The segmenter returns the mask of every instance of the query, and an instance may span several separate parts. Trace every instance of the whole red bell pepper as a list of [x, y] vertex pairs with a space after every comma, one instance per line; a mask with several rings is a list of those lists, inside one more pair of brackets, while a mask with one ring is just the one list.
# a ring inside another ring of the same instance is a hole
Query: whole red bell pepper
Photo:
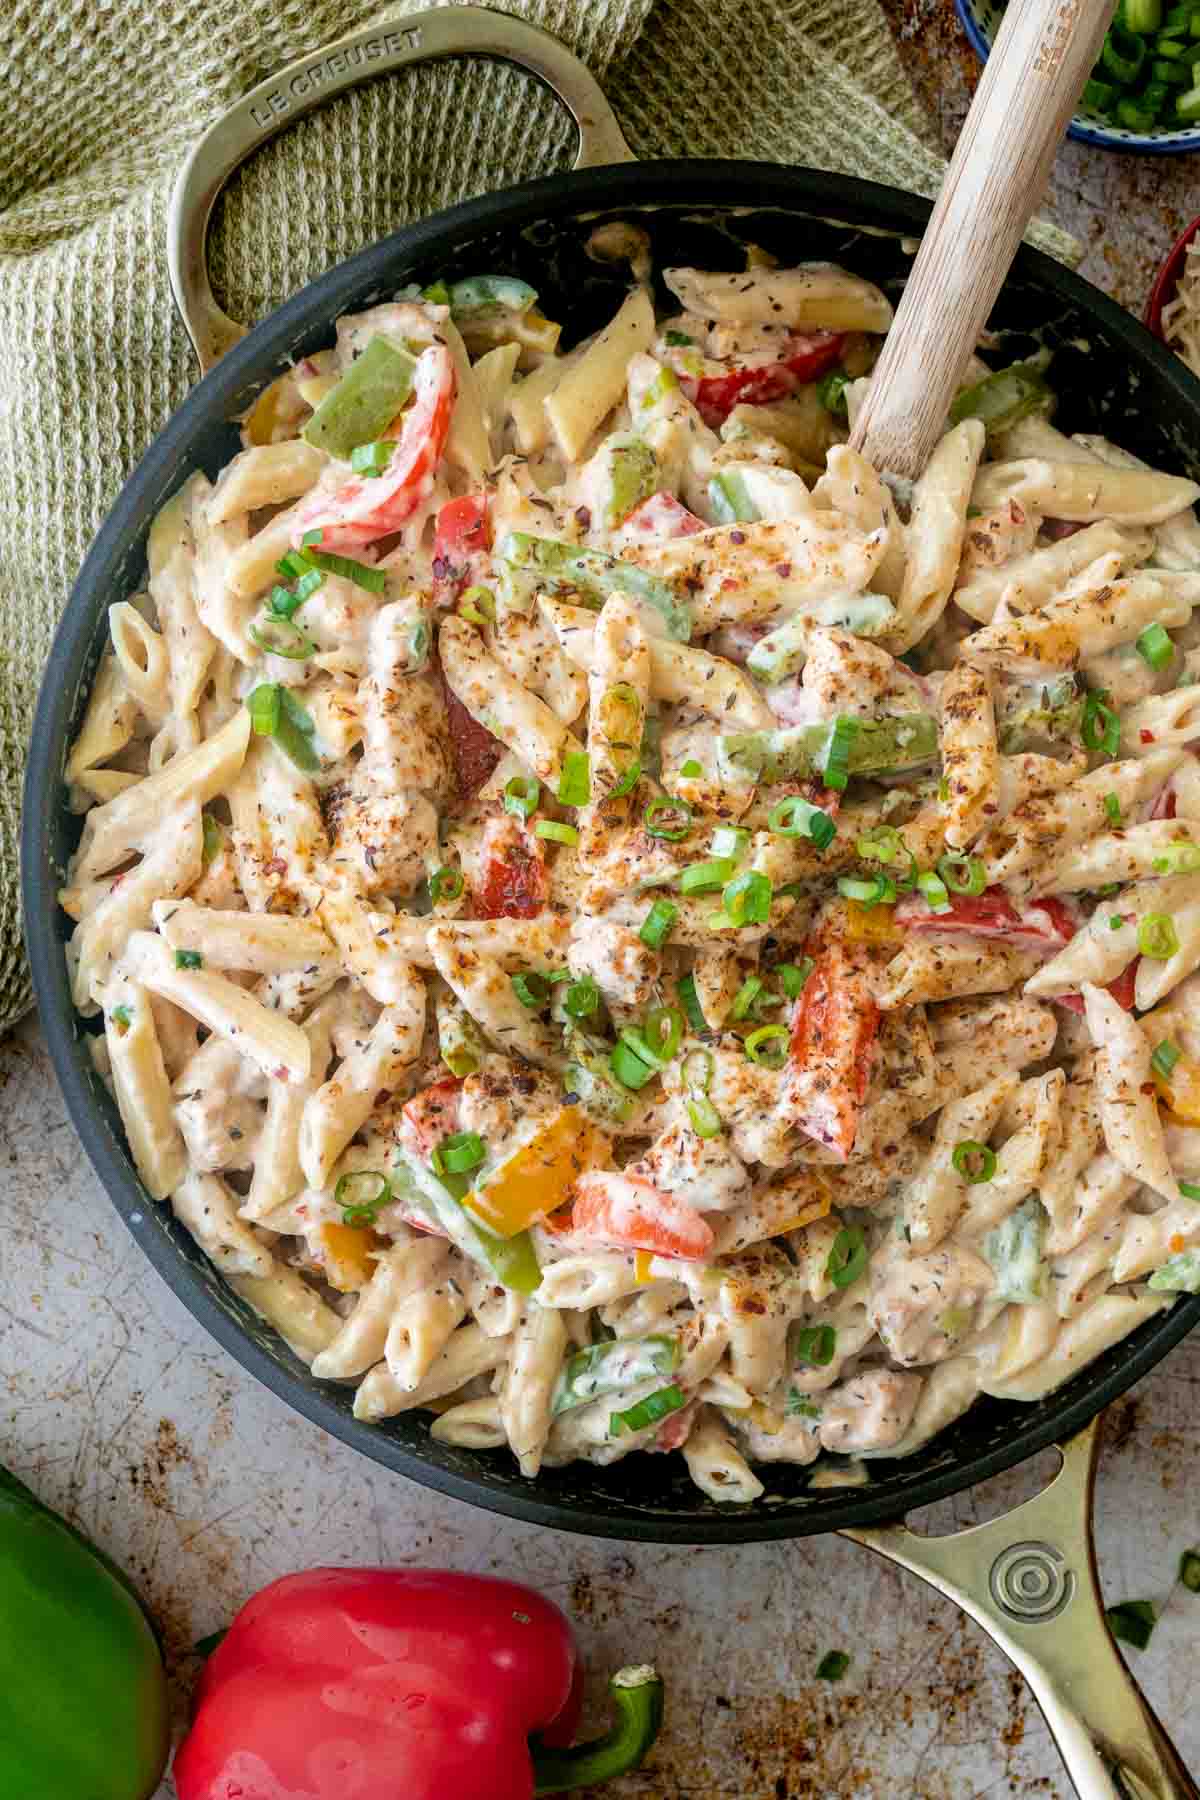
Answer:
[[558, 1609], [527, 1587], [501, 1580], [442, 1571], [330, 1568], [282, 1578], [247, 1602], [208, 1661], [200, 1682], [195, 1718], [173, 1766], [179, 1800], [520, 1800], [604, 1781], [638, 1766], [657, 1735], [662, 1716], [662, 1683], [651, 1668], [623, 1670], [609, 1683], [618, 1723], [602, 1740], [569, 1749], [581, 1705], [581, 1668], [570, 1625]]

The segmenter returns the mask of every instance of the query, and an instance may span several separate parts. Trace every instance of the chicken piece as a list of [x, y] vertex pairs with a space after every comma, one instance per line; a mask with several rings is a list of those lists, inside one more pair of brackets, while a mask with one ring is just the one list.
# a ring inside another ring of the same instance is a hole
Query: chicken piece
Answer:
[[817, 1432], [821, 1446], [828, 1451], [848, 1454], [889, 1449], [902, 1438], [914, 1414], [924, 1380], [919, 1376], [882, 1368], [871, 1368], [861, 1371], [839, 1387], [831, 1389], [822, 1402]]
[[643, 943], [634, 931], [622, 925], [587, 917], [579, 917], [574, 923], [567, 955], [568, 965], [576, 978], [590, 975], [607, 1001], [630, 1007], [642, 1007], [650, 1000], [662, 969], [661, 956]]
[[644, 1175], [659, 1191], [684, 1193], [690, 1204], [702, 1212], [725, 1211], [739, 1204], [749, 1191], [750, 1179], [746, 1169], [723, 1135], [703, 1139], [688, 1123], [680, 1121], [662, 1134], [629, 1172]]
[[972, 1321], [978, 1302], [994, 1288], [994, 1276], [988, 1264], [972, 1252], [951, 1246], [944, 1246], [919, 1256], [896, 1254], [885, 1261], [877, 1256], [872, 1263], [873, 1282], [867, 1310], [871, 1323], [893, 1359], [904, 1367], [940, 1361], [947, 1357]]

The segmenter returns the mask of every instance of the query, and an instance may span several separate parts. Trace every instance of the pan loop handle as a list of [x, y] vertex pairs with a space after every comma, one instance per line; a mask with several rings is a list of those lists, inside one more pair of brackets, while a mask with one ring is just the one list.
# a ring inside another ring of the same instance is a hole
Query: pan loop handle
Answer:
[[954, 1601], [981, 1626], [1025, 1676], [1046, 1719], [1081, 1800], [1197, 1800], [1200, 1792], [1118, 1651], [1106, 1624], [1090, 1528], [1100, 1420], [1094, 1420], [1085, 1430], [1057, 1447], [1063, 1461], [1058, 1475], [1037, 1496], [1002, 1517], [946, 1537], [929, 1537], [912, 1532], [905, 1524], [846, 1530], [843, 1534], [914, 1573]]
[[569, 110], [580, 133], [575, 168], [634, 159], [601, 88], [584, 64], [553, 36], [513, 15], [483, 7], [449, 5], [406, 15], [388, 15], [298, 59], [244, 95], [207, 129], [185, 161], [173, 189], [168, 218], [168, 267], [173, 296], [204, 373], [247, 331], [217, 306], [207, 271], [207, 234], [212, 211], [223, 186], [239, 165], [276, 133], [333, 96], [367, 79], [420, 62], [474, 56], [509, 62], [527, 70], [545, 84]]

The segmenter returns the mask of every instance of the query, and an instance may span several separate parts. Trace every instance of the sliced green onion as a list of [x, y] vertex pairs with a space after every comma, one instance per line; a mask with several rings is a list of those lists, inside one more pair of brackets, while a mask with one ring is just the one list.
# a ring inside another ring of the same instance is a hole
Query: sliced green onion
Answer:
[[291, 694], [289, 690], [277, 684], [260, 684], [245, 700], [251, 716], [252, 728], [256, 733], [273, 737], [288, 758], [306, 773], [319, 770], [320, 762], [311, 742], [315, 728], [311, 718], [305, 709]]
[[1103, 751], [1110, 756], [1116, 756], [1119, 750], [1121, 733], [1118, 715], [1105, 702], [1108, 697], [1106, 689], [1099, 692], [1089, 692], [1085, 698], [1081, 726], [1081, 738], [1085, 748], [1093, 752]]
[[653, 1008], [647, 1016], [640, 1032], [630, 1030], [622, 1032], [622, 1039], [631, 1045], [643, 1060], [660, 1069], [665, 1067], [676, 1055], [683, 1037], [684, 1021], [677, 1009], [667, 1006]]
[[1117, 89], [1114, 84], [1103, 80], [1092, 78], [1083, 86], [1082, 103], [1085, 108], [1101, 114], [1107, 114], [1114, 104], [1117, 96]]
[[1125, 923], [1124, 915], [1110, 915], [1108, 922], [1110, 930], [1118, 930], [1122, 929]]
[[[646, 807], [643, 817], [643, 825], [648, 834], [667, 841], [682, 841], [691, 830], [693, 810], [689, 802], [679, 797], [660, 795], [653, 798]], [[672, 816], [678, 820], [678, 824], [666, 824], [658, 821]]]
[[429, 877], [429, 888], [431, 898], [435, 904], [460, 899], [465, 887], [465, 881], [462, 870], [449, 865], [442, 865]]
[[687, 1112], [693, 1128], [698, 1136], [703, 1139], [710, 1139], [720, 1135], [722, 1128], [722, 1120], [714, 1105], [707, 1095], [702, 1094], [689, 1097], [685, 1103]]
[[287, 579], [298, 579], [311, 572], [311, 565], [302, 551], [291, 550], [276, 562], [276, 570]]
[[486, 1158], [486, 1146], [479, 1134], [469, 1131], [452, 1134], [444, 1139], [433, 1152], [432, 1163], [434, 1169], [439, 1175], [468, 1173], [481, 1165]]
[[609, 1424], [610, 1435], [619, 1436], [624, 1432], [636, 1432], [655, 1424], [672, 1413], [681, 1409], [686, 1403], [686, 1398], [682, 1390], [674, 1383], [651, 1394], [624, 1411], [611, 1414]]
[[747, 1058], [754, 1063], [770, 1069], [781, 1069], [786, 1060], [789, 1032], [783, 1025], [769, 1024], [758, 1028], [746, 1037], [743, 1046]]
[[762, 978], [753, 974], [745, 980], [734, 1000], [731, 1008], [730, 1017], [734, 1020], [742, 1020], [752, 1014], [759, 997], [763, 991], [765, 984]]
[[792, 1349], [794, 1358], [811, 1366], [826, 1367], [831, 1363], [836, 1352], [837, 1334], [834, 1327], [827, 1324], [815, 1327], [806, 1327], [795, 1331], [792, 1338]]
[[590, 759], [587, 753], [569, 751], [564, 754], [562, 771], [557, 797], [561, 804], [577, 807], [587, 804], [591, 797], [591, 782]]
[[787, 998], [794, 999], [801, 993], [815, 965], [813, 959], [807, 956], [802, 958], [799, 964], [786, 963], [777, 965], [774, 972], [779, 979]]
[[713, 833], [710, 845], [713, 856], [739, 860], [745, 855], [749, 847], [751, 834], [745, 827], [726, 826], [718, 827]]
[[1152, 1601], [1126, 1601], [1105, 1610], [1105, 1617], [1113, 1637], [1141, 1650], [1147, 1647], [1157, 1621], [1156, 1611]]
[[822, 1408], [800, 1393], [793, 1387], [788, 1390], [784, 1408], [786, 1416], [800, 1416], [815, 1419], [822, 1418]]
[[374, 593], [383, 593], [386, 587], [387, 576], [385, 570], [365, 565], [358, 561], [318, 549], [310, 540], [319, 540], [320, 533], [305, 533], [302, 552], [309, 566], [348, 580], [367, 591]]
[[536, 778], [515, 776], [507, 782], [503, 791], [503, 804], [506, 812], [527, 821], [536, 810], [541, 796], [541, 786]]
[[836, 824], [829, 814], [814, 806], [801, 796], [792, 795], [778, 802], [768, 814], [768, 826], [773, 833], [787, 837], [805, 836], [811, 840], [817, 849], [822, 850], [831, 842], [836, 833]]
[[1184, 1552], [1181, 1556], [1179, 1566], [1179, 1579], [1190, 1592], [1200, 1593], [1200, 1551], [1192, 1549]]
[[716, 891], [722, 888], [734, 874], [735, 866], [733, 859], [726, 857], [688, 865], [680, 872], [679, 885], [682, 894], [689, 895]]
[[544, 1006], [549, 998], [550, 986], [545, 977], [536, 971], [530, 970], [510, 976], [511, 985], [516, 996], [522, 1006], [532, 1009]]
[[934, 913], [941, 914], [951, 912], [952, 908], [947, 887], [938, 875], [931, 871], [923, 871], [917, 877], [917, 887]]
[[614, 1076], [624, 1087], [637, 1091], [646, 1085], [658, 1071], [638, 1055], [622, 1034], [609, 1057], [609, 1066]]
[[1163, 853], [1152, 860], [1152, 866], [1156, 874], [1192, 874], [1200, 871], [1200, 847], [1190, 842], [1180, 841], [1169, 845]]
[[679, 773], [682, 777], [690, 779], [703, 777], [703, 767], [699, 761], [693, 758], [687, 760], [680, 768]]
[[708, 1028], [697, 994], [694, 974], [688, 972], [677, 984], [678, 991], [689, 1025], [693, 1031], [702, 1032]]
[[816, 394], [822, 406], [830, 413], [843, 418], [847, 417], [848, 407], [845, 392], [851, 378], [840, 368], [828, 372], [816, 384]]
[[1128, 86], [1135, 82], [1145, 59], [1146, 47], [1140, 38], [1115, 23], [1109, 29], [1101, 51], [1101, 63], [1108, 74], [1122, 86]]
[[1134, 98], [1122, 96], [1116, 103], [1116, 119], [1118, 124], [1135, 133], [1144, 134], [1151, 132], [1157, 123], [1155, 112], [1140, 104]]
[[1200, 1201], [1200, 1185], [1179, 1181], [1178, 1190], [1182, 1197], [1194, 1201]]
[[1161, 0], [1121, 0], [1120, 13], [1121, 24], [1129, 32], [1144, 36], [1157, 32], [1163, 24]]
[[759, 871], [749, 870], [735, 876], [723, 889], [722, 902], [727, 917], [736, 925], [763, 923], [769, 921], [773, 890], [771, 879]]
[[535, 834], [540, 837], [558, 842], [568, 846], [576, 845], [579, 841], [579, 832], [575, 827], [553, 820], [539, 820], [535, 826]]
[[669, 330], [664, 333], [664, 342], [668, 345], [674, 347], [681, 347], [692, 346], [695, 341], [690, 335], [678, 330]]
[[1122, 812], [1118, 796], [1111, 792], [1104, 796], [1104, 807], [1107, 818], [1114, 827], [1120, 828], [1122, 819]]
[[987, 885], [985, 866], [980, 858], [948, 853], [937, 860], [936, 871], [950, 892], [973, 896], [983, 893]]
[[1172, 915], [1160, 913], [1145, 914], [1139, 923], [1137, 941], [1141, 954], [1155, 960], [1167, 961], [1179, 950], [1179, 942]]
[[334, 1188], [334, 1203], [342, 1208], [342, 1223], [357, 1226], [373, 1224], [380, 1209], [392, 1199], [391, 1184], [386, 1174], [371, 1170], [358, 1170], [340, 1176]]
[[1174, 652], [1174, 645], [1168, 633], [1161, 623], [1155, 622], [1142, 631], [1136, 640], [1136, 650], [1152, 670], [1161, 671], [1171, 662]]
[[851, 1659], [847, 1653], [837, 1650], [826, 1652], [817, 1666], [816, 1675], [818, 1679], [834, 1682], [840, 1681], [850, 1667]]
[[976, 1140], [961, 1140], [954, 1148], [951, 1159], [954, 1169], [969, 1186], [988, 1182], [993, 1178], [997, 1165], [996, 1153], [987, 1145]]
[[211, 812], [203, 811], [202, 816], [202, 866], [207, 867], [221, 852], [225, 844], [226, 838], [224, 827]]
[[854, 901], [869, 909], [880, 904], [891, 904], [897, 899], [897, 889], [891, 878], [881, 872], [869, 878], [849, 877], [838, 877], [837, 890], [844, 898]]
[[584, 976], [573, 982], [566, 990], [563, 997], [563, 1005], [568, 1014], [574, 1018], [584, 1018], [596, 1012], [600, 1002], [599, 988], [592, 977]]
[[639, 931], [639, 938], [646, 946], [656, 951], [661, 949], [674, 926], [679, 914], [679, 908], [671, 902], [661, 899], [654, 902]]
[[495, 623], [497, 614], [495, 597], [489, 588], [479, 585], [474, 585], [467, 588], [461, 596], [457, 609], [460, 615], [478, 625], [482, 625]]
[[253, 622], [249, 625], [247, 634], [252, 642], [264, 652], [292, 660], [306, 660], [316, 654], [317, 646], [291, 619], [273, 612], [266, 612], [261, 623]]
[[635, 757], [621, 779], [610, 791], [610, 798], [622, 797], [632, 791], [641, 777], [642, 767], [640, 759]]
[[711, 1052], [706, 1049], [693, 1049], [686, 1056], [681, 1067], [681, 1077], [684, 1085], [689, 1089], [707, 1092], [711, 1085], [715, 1069], [715, 1062]]
[[1190, 123], [1200, 118], [1200, 82], [1177, 99], [1175, 107], [1176, 116], [1181, 120]]
[[830, 728], [821, 778], [825, 787], [835, 790], [843, 790], [848, 786], [850, 750], [858, 734], [858, 721], [853, 717], [839, 716]]
[[110, 1016], [118, 1028], [119, 1034], [123, 1035], [129, 1028], [132, 1021], [130, 1009], [124, 1005], [118, 1005], [112, 1009]]
[[356, 446], [351, 452], [350, 459], [351, 468], [354, 472], [370, 477], [376, 477], [384, 474], [396, 445], [396, 441], [383, 439]]
[[863, 1274], [868, 1262], [868, 1253], [864, 1234], [860, 1226], [842, 1227], [835, 1236], [825, 1267], [825, 1277], [839, 1290], [849, 1286]]
[[189, 970], [202, 969], [204, 961], [203, 954], [198, 950], [176, 949], [174, 955], [174, 961], [176, 969]]
[[1179, 1047], [1167, 1038], [1158, 1043], [1151, 1056], [1151, 1069], [1165, 1080], [1169, 1079], [1182, 1053]]

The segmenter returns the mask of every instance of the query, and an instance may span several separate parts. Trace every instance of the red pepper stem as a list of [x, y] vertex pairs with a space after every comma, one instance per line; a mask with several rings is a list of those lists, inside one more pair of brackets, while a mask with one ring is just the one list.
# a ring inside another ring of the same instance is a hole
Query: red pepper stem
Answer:
[[610, 1731], [596, 1740], [567, 1749], [531, 1746], [537, 1797], [602, 1783], [638, 1768], [660, 1732], [664, 1707], [664, 1684], [653, 1667], [645, 1665], [621, 1669], [610, 1679], [609, 1691], [618, 1719]]

